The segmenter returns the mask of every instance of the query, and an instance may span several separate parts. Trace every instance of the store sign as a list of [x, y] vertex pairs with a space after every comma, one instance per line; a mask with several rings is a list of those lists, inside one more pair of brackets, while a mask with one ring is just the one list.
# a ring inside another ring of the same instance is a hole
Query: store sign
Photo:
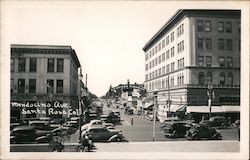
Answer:
[[53, 104], [49, 103], [37, 102], [32, 103], [30, 102], [23, 103], [19, 102], [11, 102], [11, 107], [20, 108], [21, 108], [21, 112], [23, 115], [36, 114], [53, 115], [67, 115], [68, 117], [71, 116], [79, 116], [80, 114], [79, 109], [74, 109], [74, 111], [68, 103], [61, 103], [57, 101], [56, 100]]

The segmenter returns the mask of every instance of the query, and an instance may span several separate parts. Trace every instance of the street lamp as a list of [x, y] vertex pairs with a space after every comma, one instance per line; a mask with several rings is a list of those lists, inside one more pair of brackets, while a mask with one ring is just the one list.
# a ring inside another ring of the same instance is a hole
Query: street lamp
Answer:
[[154, 100], [155, 102], [154, 106], [153, 121], [153, 141], [155, 141], [155, 134], [156, 120], [156, 112], [158, 104], [157, 99], [158, 90], [155, 90], [153, 94], [154, 96]]
[[211, 110], [212, 100], [214, 97], [214, 95], [213, 86], [211, 82], [209, 83], [208, 84], [208, 93], [207, 91], [208, 99], [209, 113], [209, 118], [211, 118]]
[[78, 97], [79, 103], [79, 114], [80, 112], [79, 117], [79, 141], [81, 141], [81, 134], [82, 130], [81, 132], [82, 117], [83, 111], [82, 112], [81, 99], [81, 81], [83, 77], [82, 72], [82, 70], [80, 66], [79, 73], [78, 72], [79, 76], [78, 74], [79, 86], [79, 93]]

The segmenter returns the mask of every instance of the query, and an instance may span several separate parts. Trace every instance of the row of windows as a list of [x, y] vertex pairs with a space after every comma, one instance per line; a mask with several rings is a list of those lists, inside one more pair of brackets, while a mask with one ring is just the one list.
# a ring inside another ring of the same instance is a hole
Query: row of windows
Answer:
[[[146, 81], [149, 80], [156, 78], [167, 73], [172, 72], [175, 70], [175, 62], [172, 62], [169, 66], [169, 64], [158, 69], [148, 74], [147, 73], [145, 77]], [[184, 68], [185, 64], [184, 66], [184, 58], [182, 58], [177, 61], [178, 62], [177, 65], [178, 65], [177, 68], [179, 69]]]
[[[212, 56], [198, 56], [198, 66], [204, 66], [211, 67], [212, 65]], [[232, 57], [228, 57], [220, 56], [219, 59], [219, 66], [222, 67], [233, 67], [233, 59]]]
[[[226, 74], [223, 72], [221, 72], [219, 76], [219, 85], [222, 86], [228, 85], [232, 86], [233, 84], [233, 75], [230, 71], [227, 75], [226, 77]], [[207, 72], [206, 76], [205, 78], [205, 73], [203, 72], [199, 72], [198, 79], [198, 84], [200, 85], [204, 85], [206, 81], [206, 85], [207, 84], [211, 82], [213, 82], [213, 77], [212, 72]]]
[[[160, 80], [158, 80], [154, 82], [150, 82], [144, 85], [147, 90], [151, 90], [164, 88], [168, 87], [175, 86], [175, 78], [174, 76], [170, 76], [170, 80], [168, 82], [168, 78], [164, 78]], [[232, 86], [234, 82], [234, 78], [232, 73], [231, 72], [227, 73], [221, 72], [219, 75], [219, 85], [222, 86]], [[205, 74], [204, 72], [199, 72], [198, 77], [198, 84], [202, 86], [211, 82], [213, 83], [213, 76], [212, 72], [208, 71], [206, 75]], [[184, 75], [185, 74], [181, 73], [177, 75], [177, 83], [176, 81], [177, 86], [185, 84], [184, 83]]]
[[[166, 60], [168, 60], [171, 56], [171, 58], [174, 57], [175, 53], [175, 47], [173, 47], [169, 50], [168, 50], [157, 57], [145, 65], [145, 68], [146, 72], [147, 70], [152, 68], [158, 65], [159, 64], [160, 64]], [[182, 52], [183, 50], [184, 52], [184, 41], [183, 41], [177, 44], [178, 48], [177, 46], [178, 50], [178, 53]]]
[[[169, 44], [169, 43], [174, 41], [175, 39], [175, 33], [173, 30], [170, 34], [170, 38], [169, 35], [156, 45], [155, 46], [155, 47], [150, 50], [149, 53], [148, 52], [145, 56], [146, 61], [153, 56], [158, 52]], [[184, 24], [182, 24], [178, 27], [177, 28], [177, 37], [179, 37], [184, 34]]]
[[[28, 93], [36, 93], [36, 79], [29, 79], [28, 82], [28, 86], [25, 86], [25, 79], [18, 79], [17, 87], [17, 89], [17, 93], [25, 93], [25, 90], [28, 90]], [[47, 93], [53, 94], [54, 92], [54, 82], [56, 82], [56, 93], [63, 93], [63, 80], [57, 80], [49, 79], [48, 78], [46, 87], [47, 89]], [[14, 85], [14, 79], [11, 79], [11, 93], [15, 92], [14, 91], [14, 88], [15, 88]]]
[[[145, 83], [145, 88], [148, 90], [161, 89], [169, 87], [175, 86], [175, 77], [174, 76], [170, 76], [169, 80], [168, 78], [164, 78], [160, 80], [156, 80], [155, 82], [150, 82], [146, 84]], [[184, 83], [184, 75], [185, 74], [181, 73], [177, 75], [177, 82], [176, 84], [179, 85], [183, 85]]]
[[[200, 32], [211, 32], [212, 28], [211, 21], [203, 21], [199, 20], [198, 22], [197, 20], [197, 31]], [[231, 33], [232, 31], [232, 23], [230, 22], [226, 22], [221, 21], [217, 22], [217, 31], [220, 32], [224, 32]]]
[[[232, 39], [218, 39], [218, 50], [233, 50], [233, 43]], [[198, 49], [205, 50], [203, 49], [210, 50], [212, 49], [212, 39], [210, 38], [198, 38]]]
[[[55, 72], [55, 59], [56, 61], [56, 71], [59, 72], [63, 72], [64, 70], [64, 59], [56, 59], [50, 58], [48, 59], [47, 68], [47, 72]], [[28, 59], [29, 61], [29, 72], [36, 72], [37, 70], [37, 59], [35, 58], [30, 58]], [[19, 58], [18, 61], [18, 72], [25, 72], [26, 70], [26, 58]], [[15, 64], [14, 64], [15, 62], [13, 58], [11, 58], [11, 72], [14, 72], [15, 70]]]

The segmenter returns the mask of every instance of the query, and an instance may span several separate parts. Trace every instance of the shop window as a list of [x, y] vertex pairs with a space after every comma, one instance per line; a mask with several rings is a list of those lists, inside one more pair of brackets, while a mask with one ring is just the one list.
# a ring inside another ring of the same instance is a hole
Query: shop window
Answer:
[[198, 56], [198, 66], [204, 66], [204, 56]]
[[47, 93], [53, 94], [54, 92], [54, 80], [50, 79], [48, 80], [47, 81]]
[[29, 79], [29, 93], [36, 93], [36, 79]]
[[207, 84], [212, 83], [212, 72], [209, 71], [207, 74], [206, 80]]
[[233, 67], [233, 61], [232, 57], [227, 57], [227, 67]]
[[200, 72], [198, 76], [198, 81], [199, 85], [204, 85], [204, 73], [202, 72]]
[[47, 71], [48, 72], [54, 72], [54, 59], [48, 59], [48, 63], [47, 68], [48, 66]]
[[57, 80], [57, 90], [56, 88], [57, 93], [63, 93], [63, 80]]
[[225, 57], [219, 57], [219, 63], [220, 67], [224, 67], [225, 65]]
[[24, 58], [19, 58], [18, 69], [19, 72], [25, 72], [26, 59]]
[[25, 93], [25, 79], [18, 79], [18, 93]]
[[225, 73], [222, 72], [220, 75], [220, 77], [219, 82], [220, 86], [225, 86]]
[[233, 84], [233, 75], [230, 71], [230, 73], [228, 73], [228, 83], [231, 87]]
[[30, 58], [30, 72], [36, 72], [37, 64], [37, 59], [35, 58]]
[[207, 67], [211, 67], [212, 65], [212, 56], [206, 56], [206, 65]]

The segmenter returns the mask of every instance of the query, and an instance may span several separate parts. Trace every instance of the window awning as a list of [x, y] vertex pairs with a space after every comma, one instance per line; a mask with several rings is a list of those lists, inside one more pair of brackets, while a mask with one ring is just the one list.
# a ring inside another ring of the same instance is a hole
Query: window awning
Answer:
[[186, 107], [186, 105], [173, 105], [173, 103], [170, 107], [170, 111], [173, 112], [177, 112], [180, 111], [178, 112], [185, 111]]
[[[212, 106], [211, 109], [211, 113], [221, 113], [236, 112], [240, 112], [240, 106]], [[187, 106], [186, 111], [188, 113], [192, 113], [190, 112], [197, 113], [209, 113], [210, 111], [209, 112], [209, 107], [207, 106]]]

